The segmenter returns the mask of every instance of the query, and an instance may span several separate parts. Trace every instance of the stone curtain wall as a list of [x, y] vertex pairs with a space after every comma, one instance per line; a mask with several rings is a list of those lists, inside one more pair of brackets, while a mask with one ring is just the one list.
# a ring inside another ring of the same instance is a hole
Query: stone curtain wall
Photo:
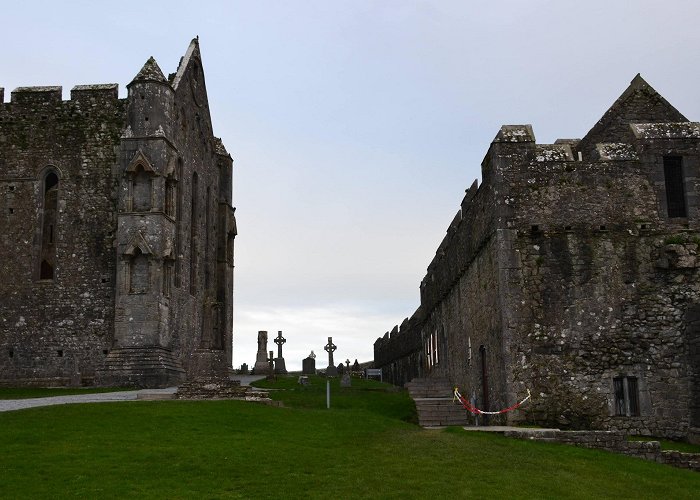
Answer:
[[[684, 318], [687, 309], [700, 302], [700, 262], [696, 261], [698, 233], [692, 231], [691, 224], [663, 218], [664, 199], [658, 176], [658, 161], [625, 160], [610, 162], [540, 162], [539, 150], [533, 148], [523, 161], [505, 172], [509, 205], [517, 207], [508, 218], [517, 235], [512, 241], [517, 260], [517, 271], [509, 273], [510, 300], [506, 309], [514, 311], [518, 326], [509, 337], [509, 386], [523, 392], [528, 385], [535, 395], [526, 410], [511, 416], [556, 427], [624, 429], [635, 434], [652, 434], [678, 438], [688, 434], [693, 372], [688, 348]], [[614, 416], [614, 377], [635, 377], [639, 388], [639, 416]], [[693, 150], [676, 143], [675, 148], [684, 152], [688, 173], [697, 168]]]
[[[533, 397], [523, 411], [507, 414], [508, 422], [525, 421], [567, 428], [602, 428], [679, 438], [697, 434], [698, 308], [700, 301], [700, 200], [699, 124], [689, 122], [641, 80], [637, 79], [583, 141], [563, 140], [551, 145], [536, 145], [531, 126], [505, 126], [500, 129], [482, 164], [483, 185], [471, 187], [421, 285], [421, 306], [408, 323], [375, 343], [375, 364], [398, 373], [395, 383], [404, 383], [413, 375], [447, 377], [466, 397], [476, 396], [477, 405], [494, 411], [519, 401], [530, 388]], [[681, 157], [687, 217], [668, 217], [664, 168], [666, 154]], [[428, 371], [425, 353], [426, 339], [437, 331], [442, 359]], [[645, 105], [652, 124], [629, 122], [644, 116]], [[616, 392], [626, 415], [616, 415]]]
[[[2, 231], [0, 242], [0, 295], [2, 302], [0, 325], [0, 383], [66, 384], [90, 383], [96, 366], [101, 363], [112, 342], [114, 307], [115, 258], [112, 243], [116, 228], [114, 163], [119, 134], [125, 125], [125, 102], [118, 99], [116, 84], [74, 87], [69, 101], [63, 101], [60, 87], [18, 89], [12, 93], [11, 102], [0, 104], [0, 216]], [[56, 221], [54, 231], [56, 262], [53, 280], [39, 280], [39, 255], [42, 238], [41, 221], [44, 176], [49, 169], [57, 173], [59, 180]]]

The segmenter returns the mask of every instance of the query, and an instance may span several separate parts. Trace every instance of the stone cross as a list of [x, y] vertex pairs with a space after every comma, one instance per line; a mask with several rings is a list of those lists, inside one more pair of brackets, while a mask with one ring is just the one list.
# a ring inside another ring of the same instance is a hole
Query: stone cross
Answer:
[[286, 340], [282, 335], [282, 331], [278, 331], [278, 335], [279, 336], [274, 339], [274, 343], [278, 345], [278, 358], [282, 358], [282, 347], [285, 342], [286, 344]]
[[349, 359], [346, 359], [346, 369], [349, 374], [350, 371], [350, 363]]
[[269, 365], [269, 376], [273, 376], [274, 374], [274, 353], [273, 351], [269, 351], [269, 359], [268, 357]]
[[337, 367], [335, 367], [333, 357], [333, 352], [338, 348], [332, 341], [332, 337], [328, 337], [328, 344], [324, 348], [325, 351], [328, 352], [329, 359], [329, 363], [326, 372], [327, 376], [336, 376], [338, 372], [337, 371]]
[[275, 364], [275, 373], [282, 374], [286, 374], [287, 372], [286, 368], [285, 361], [282, 355], [282, 345], [287, 341], [282, 335], [282, 331], [278, 331], [278, 337], [274, 339], [274, 343], [278, 344], [278, 357], [274, 360]]

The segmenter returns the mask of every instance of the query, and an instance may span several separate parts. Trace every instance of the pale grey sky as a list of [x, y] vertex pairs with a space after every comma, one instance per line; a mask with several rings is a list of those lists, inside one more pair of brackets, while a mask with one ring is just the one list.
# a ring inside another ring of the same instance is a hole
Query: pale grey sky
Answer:
[[222, 137], [234, 160], [234, 200], [240, 230], [236, 243], [234, 346], [234, 366], [255, 361], [257, 330], [284, 331], [287, 368], [298, 369], [312, 348], [319, 356], [317, 365], [326, 366], [322, 348], [331, 334], [338, 348], [335, 360], [371, 360], [374, 341], [418, 307], [420, 281], [468, 186], [480, 175], [480, 163], [501, 124], [531, 123], [539, 143], [553, 142], [558, 137], [581, 137], [601, 116], [638, 72], [690, 120], [700, 119], [697, 89], [700, 84], [700, 3], [695, 0], [475, 1], [186, 1], [54, 2], [0, 0], [2, 12], [0, 84], [8, 92], [23, 85], [63, 85], [65, 99], [74, 84], [119, 82], [121, 93], [149, 56], [154, 56], [165, 73], [174, 72], [192, 37], [199, 35], [215, 134]]

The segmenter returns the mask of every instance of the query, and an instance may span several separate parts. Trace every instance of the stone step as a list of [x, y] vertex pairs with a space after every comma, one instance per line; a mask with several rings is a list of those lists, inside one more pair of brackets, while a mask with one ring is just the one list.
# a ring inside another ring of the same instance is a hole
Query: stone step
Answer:
[[453, 387], [447, 379], [435, 378], [436, 379], [426, 378], [419, 379], [414, 379], [406, 384], [404, 384], [412, 398], [447, 397], [451, 397], [453, 394]]
[[426, 427], [449, 426], [455, 425], [462, 426], [468, 425], [468, 413], [462, 407], [454, 401], [452, 384], [446, 379], [438, 378], [422, 378], [413, 380], [405, 385], [416, 405], [417, 412], [420, 426]]

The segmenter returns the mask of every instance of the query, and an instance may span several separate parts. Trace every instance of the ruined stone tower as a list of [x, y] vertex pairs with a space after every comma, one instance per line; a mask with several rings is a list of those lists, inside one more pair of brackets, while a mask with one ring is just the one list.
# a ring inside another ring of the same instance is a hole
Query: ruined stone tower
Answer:
[[166, 78], [152, 57], [128, 85], [128, 98], [119, 100], [116, 84], [75, 86], [68, 101], [62, 101], [61, 87], [29, 87], [14, 89], [7, 104], [0, 89], [0, 213], [3, 237], [0, 241], [0, 267], [7, 278], [0, 283], [0, 384], [92, 384], [155, 387], [179, 384], [187, 375], [227, 376], [231, 367], [233, 248], [236, 226], [232, 201], [232, 160], [220, 140], [213, 135], [198, 39], [194, 39], [175, 72]]

